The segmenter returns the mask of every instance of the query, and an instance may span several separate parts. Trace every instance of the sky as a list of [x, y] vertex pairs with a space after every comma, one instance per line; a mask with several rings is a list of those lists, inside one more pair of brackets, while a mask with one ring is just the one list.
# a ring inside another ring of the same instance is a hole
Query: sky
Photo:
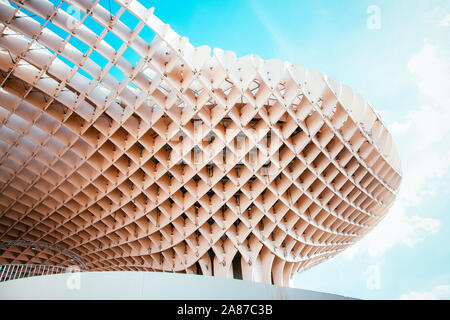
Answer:
[[278, 58], [303, 65], [310, 69], [319, 70], [349, 86], [359, 93], [375, 108], [392, 134], [402, 160], [403, 174], [402, 185], [394, 205], [380, 224], [363, 239], [336, 257], [295, 276], [294, 287], [339, 294], [362, 299], [450, 299], [450, 183], [450, 2], [434, 0], [386, 0], [300, 1], [294, 0], [266, 1], [262, 0], [190, 1], [151, 0], [155, 14], [181, 35], [187, 36], [195, 46], [206, 45], [236, 52], [238, 56], [255, 54], [264, 59]]
[[[334, 258], [294, 277], [294, 287], [339, 294], [362, 299], [450, 299], [450, 182], [450, 1], [446, 0], [303, 0], [282, 0], [276, 1], [254, 0], [140, 0], [148, 7], [154, 6], [156, 15], [196, 46], [204, 45], [234, 51], [239, 57], [254, 53], [264, 59], [278, 58], [321, 71], [351, 87], [365, 98], [381, 116], [383, 122], [392, 134], [402, 160], [403, 176], [401, 188], [393, 206], [383, 221], [362, 240]], [[109, 0], [101, 0], [100, 4], [108, 8]], [[117, 10], [117, 4], [112, 0], [112, 11]], [[95, 30], [95, 23], [87, 21], [90, 26]], [[149, 43], [154, 33], [148, 32]]]

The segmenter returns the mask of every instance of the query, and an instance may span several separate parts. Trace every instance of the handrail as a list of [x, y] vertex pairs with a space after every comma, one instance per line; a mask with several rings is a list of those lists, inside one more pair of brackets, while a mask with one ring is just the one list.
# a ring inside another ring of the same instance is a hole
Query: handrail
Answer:
[[4, 264], [0, 266], [0, 282], [2, 282], [29, 277], [40, 276], [54, 274], [69, 273], [74, 272], [78, 272], [83, 271], [77, 266], [61, 266], [51, 265], [29, 264]]
[[48, 242], [40, 241], [15, 240], [14, 240], [10, 241], [6, 241], [0, 242], [0, 249], [7, 249], [13, 246], [26, 247], [34, 249], [37, 248], [54, 250], [66, 255], [70, 257], [72, 261], [77, 261], [83, 269], [87, 269], [87, 266], [84, 260], [76, 254], [69, 250]]

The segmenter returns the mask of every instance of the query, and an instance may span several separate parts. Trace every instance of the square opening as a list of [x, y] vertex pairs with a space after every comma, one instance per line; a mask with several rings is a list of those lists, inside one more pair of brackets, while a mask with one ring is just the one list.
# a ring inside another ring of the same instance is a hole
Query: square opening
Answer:
[[96, 51], [95, 50], [90, 54], [89, 58], [103, 69], [108, 63], [108, 60]]
[[115, 78], [120, 82], [125, 78], [125, 76], [122, 71], [119, 70], [116, 66], [112, 66], [112, 67], [109, 72]]
[[89, 46], [87, 45], [83, 42], [76, 38], [77, 37], [72, 36], [69, 40], [69, 44], [70, 44], [76, 48], [78, 50], [84, 54], [89, 50]]
[[140, 37], [144, 40], [149, 43], [151, 43], [152, 39], [154, 38], [156, 34], [155, 33], [149, 26], [145, 25], [139, 33], [139, 37]]
[[94, 20], [93, 20], [91, 16], [88, 16], [84, 21], [84, 25], [98, 36], [99, 35], [103, 32], [104, 28], [104, 27]]
[[65, 31], [55, 25], [50, 22], [48, 22], [46, 26], [48, 29], [52, 31], [56, 34], [63, 39], [66, 39], [69, 34]]
[[128, 62], [134, 66], [140, 61], [141, 57], [130, 47], [128, 47], [122, 55]]
[[121, 40], [115, 35], [111, 32], [108, 32], [106, 36], [104, 37], [104, 41], [105, 41], [117, 52], [122, 45], [123, 43], [123, 41]]
[[[122, 15], [121, 14], [120, 21], [123, 23], [131, 30], [134, 30], [138, 24], [139, 23], [139, 19], [127, 10], [126, 9]], [[144, 2], [146, 1], [141, 1]]]

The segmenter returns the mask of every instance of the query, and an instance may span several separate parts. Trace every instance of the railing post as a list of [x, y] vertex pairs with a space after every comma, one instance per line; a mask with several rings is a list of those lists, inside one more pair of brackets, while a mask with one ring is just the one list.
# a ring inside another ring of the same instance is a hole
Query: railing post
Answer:
[[8, 276], [8, 280], [6, 281], [11, 280], [11, 278], [13, 274], [15, 267], [15, 265], [12, 265], [12, 267], [10, 271]]
[[36, 272], [37, 268], [37, 265], [34, 264], [33, 267], [33, 275], [31, 276], [34, 276]]
[[10, 280], [12, 275], [14, 271], [15, 265], [12, 264], [10, 270], [9, 268], [8, 276], [6, 281]]
[[13, 280], [17, 279], [19, 274], [20, 266], [21, 265], [16, 265], [16, 268]]
[[14, 279], [20, 279], [21, 277], [22, 271], [24, 267], [24, 265], [21, 265], [20, 269], [16, 278]]
[[1, 265], [1, 271], [2, 271], [0, 275], [0, 283], [4, 272], [4, 269], [5, 265]]
[[12, 278], [9, 280], [14, 280], [16, 278], [19, 267], [19, 265], [14, 265], [14, 269], [13, 271]]
[[29, 266], [27, 263], [25, 266], [24, 274], [23, 277], [28, 277], [27, 273]]
[[4, 274], [7, 267], [7, 265], [2, 265], [2, 272], [0, 276], [0, 283], [2, 281], [3, 275]]
[[5, 282], [9, 274], [9, 270], [11, 269], [11, 264], [9, 264], [7, 269], [5, 273], [4, 280]]

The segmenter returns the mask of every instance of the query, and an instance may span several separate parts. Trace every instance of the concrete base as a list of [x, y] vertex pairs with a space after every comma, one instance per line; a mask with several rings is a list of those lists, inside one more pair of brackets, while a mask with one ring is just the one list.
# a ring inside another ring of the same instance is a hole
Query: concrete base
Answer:
[[128, 299], [139, 300], [143, 299], [172, 300], [271, 300], [275, 299], [310, 300], [327, 300], [350, 299], [346, 297], [306, 290], [281, 287], [239, 280], [187, 274], [182, 274], [151, 272], [109, 271], [111, 272], [91, 272], [62, 274], [34, 277], [8, 281], [0, 283], [0, 299], [4, 300], [13, 299], [46, 299], [59, 300], [98, 299], [102, 300], [117, 299]]

